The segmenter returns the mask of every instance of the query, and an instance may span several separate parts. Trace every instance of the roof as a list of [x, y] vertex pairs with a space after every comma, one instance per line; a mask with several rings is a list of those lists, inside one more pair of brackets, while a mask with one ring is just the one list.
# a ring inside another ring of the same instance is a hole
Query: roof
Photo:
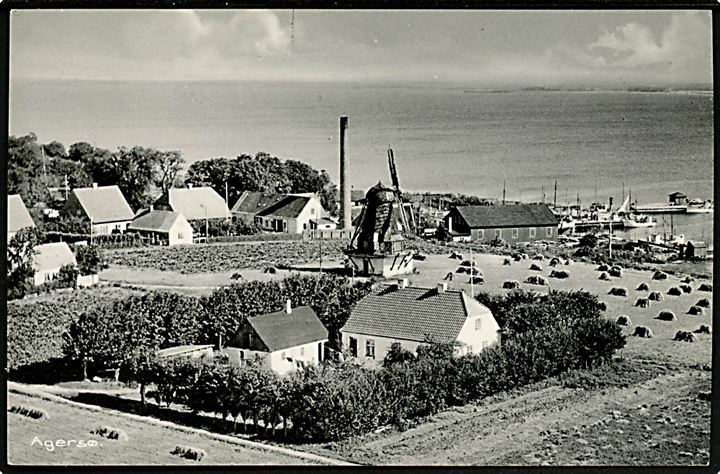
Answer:
[[706, 248], [709, 246], [704, 241], [690, 240], [687, 243], [687, 245], [692, 245], [694, 249], [695, 248]]
[[554, 226], [558, 225], [558, 220], [546, 204], [516, 204], [518, 205], [468, 206], [458, 206], [455, 208], [460, 215], [467, 223], [470, 228], [518, 227], [527, 226]]
[[297, 218], [310, 201], [311, 197], [290, 195], [285, 197], [281, 200], [259, 212], [255, 215], [262, 216], [273, 216], [289, 218]]
[[122, 193], [117, 185], [97, 187], [76, 188], [72, 191], [87, 215], [94, 223], [100, 223], [124, 221], [129, 221], [133, 219], [134, 214]]
[[57, 242], [39, 245], [34, 248], [33, 267], [35, 271], [44, 271], [57, 269], [65, 265], [72, 264], [76, 264], [76, 260], [72, 251], [66, 242]]
[[8, 197], [7, 232], [9, 233], [18, 231], [23, 228], [30, 227], [35, 227], [35, 224], [20, 195], [9, 195]]
[[674, 192], [669, 194], [669, 197], [686, 197], [686, 195], [684, 193], [680, 192]]
[[208, 218], [212, 219], [221, 218], [226, 218], [230, 216], [230, 212], [224, 199], [211, 187], [194, 187], [192, 188], [171, 188], [156, 201], [157, 206], [161, 207], [167, 206], [173, 211], [181, 213], [188, 221]]
[[286, 195], [281, 194], [257, 192], [258, 191], [244, 191], [233, 207], [231, 212], [243, 212], [253, 214], [255, 214], [264, 210], [280, 201], [286, 197]]
[[199, 351], [205, 351], [209, 349], [213, 348], [213, 345], [181, 345], [179, 346], [171, 347], [159, 350], [156, 353], [157, 357], [162, 358], [183, 355]]
[[429, 338], [435, 342], [448, 343], [456, 340], [468, 315], [468, 307], [475, 306], [477, 310], [490, 312], [490, 310], [458, 290], [447, 290], [441, 293], [435, 288], [408, 287], [400, 288], [396, 285], [382, 285], [357, 303], [342, 331], [344, 332], [424, 342]]
[[128, 230], [140, 230], [162, 232], [169, 233], [173, 225], [178, 219], [185, 221], [183, 215], [177, 212], [162, 210], [144, 210], [138, 214], [128, 226]]
[[291, 315], [281, 311], [253, 317], [246, 319], [249, 324], [270, 352], [328, 339], [328, 332], [313, 310], [308, 306], [301, 306], [292, 309]]
[[314, 223], [322, 225], [325, 224], [333, 224], [338, 225], [336, 224], [338, 223], [331, 219], [326, 217], [322, 217], [322, 218], [311, 219], [310, 222], [314, 222]]
[[351, 189], [351, 200], [352, 202], [356, 202], [365, 200], [366, 196], [366, 192], [362, 190]]

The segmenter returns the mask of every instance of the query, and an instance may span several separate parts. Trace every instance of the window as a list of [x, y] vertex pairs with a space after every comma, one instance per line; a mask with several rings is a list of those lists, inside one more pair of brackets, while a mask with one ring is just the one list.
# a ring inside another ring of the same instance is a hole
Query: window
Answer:
[[513, 228], [515, 229], [512, 229], [512, 237], [513, 239], [517, 239], [519, 235], [519, 230], [517, 228]]
[[310, 215], [315, 215], [315, 208], [311, 208], [310, 213], [312, 214]]
[[552, 227], [547, 227], [546, 230], [546, 236], [548, 237], [552, 237], [553, 233]]
[[485, 230], [481, 229], [477, 231], [477, 238], [482, 240], [483, 238], [484, 240], [484, 231]]
[[353, 357], [357, 357], [357, 348], [358, 344], [357, 343], [357, 339], [353, 337], [349, 337], [349, 349], [350, 353]]
[[529, 237], [531, 238], [535, 238], [536, 236], [536, 230], [533, 226], [533, 228], [529, 228]]
[[177, 236], [178, 239], [183, 239], [184, 237], [182, 233], [178, 233]]
[[366, 342], [366, 357], [371, 359], [375, 359], [375, 341], [372, 339], [367, 339]]
[[300, 350], [300, 355], [303, 356], [304, 356], [304, 347], [301, 347]]
[[479, 317], [475, 319], [475, 331], [480, 331], [482, 325], [481, 320]]
[[495, 237], [496, 239], [500, 239], [501, 237], [501, 229], [495, 229]]

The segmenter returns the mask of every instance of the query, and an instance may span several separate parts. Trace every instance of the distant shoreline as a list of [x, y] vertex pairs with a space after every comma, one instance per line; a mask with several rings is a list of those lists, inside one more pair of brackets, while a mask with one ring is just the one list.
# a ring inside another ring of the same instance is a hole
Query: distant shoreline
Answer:
[[650, 94], [669, 94], [704, 95], [708, 95], [712, 96], [714, 91], [702, 89], [693, 90], [653, 89], [564, 89], [542, 88], [526, 88], [522, 89], [509, 89], [505, 90], [499, 89], [481, 89], [475, 90], [469, 89], [463, 90], [463, 93], [478, 94], [511, 93], [568, 93], [627, 93]]

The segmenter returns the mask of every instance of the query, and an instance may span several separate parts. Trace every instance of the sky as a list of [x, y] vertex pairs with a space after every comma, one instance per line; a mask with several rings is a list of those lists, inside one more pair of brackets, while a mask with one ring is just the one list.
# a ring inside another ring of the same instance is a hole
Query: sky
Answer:
[[488, 86], [508, 85], [539, 86], [591, 85], [658, 85], [712, 82], [711, 16], [708, 11], [341, 11], [295, 10], [293, 25], [291, 10], [16, 10], [11, 13], [11, 79], [209, 80], [388, 81], [452, 81]]

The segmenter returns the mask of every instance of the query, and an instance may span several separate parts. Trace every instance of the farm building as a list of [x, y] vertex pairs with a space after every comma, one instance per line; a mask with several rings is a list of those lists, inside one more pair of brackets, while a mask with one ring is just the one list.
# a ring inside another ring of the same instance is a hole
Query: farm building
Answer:
[[245, 191], [240, 197], [232, 209], [233, 216], [248, 225], [256, 225], [263, 230], [275, 232], [292, 233], [300, 233], [304, 230], [312, 229], [310, 221], [323, 218], [326, 214], [318, 197], [312, 193], [302, 194], [275, 194]]
[[66, 242], [56, 242], [39, 245], [34, 248], [33, 264], [33, 268], [35, 272], [33, 282], [35, 286], [39, 286], [56, 278], [61, 268], [66, 265], [76, 265], [76, 260], [72, 251]]
[[462, 291], [447, 289], [447, 283], [441, 283], [435, 288], [412, 287], [403, 279], [392, 285], [382, 285], [357, 303], [345, 325], [341, 330], [343, 347], [354, 357], [369, 365], [374, 365], [382, 361], [393, 343], [399, 343], [403, 348], [414, 352], [419, 345], [430, 341], [442, 343], [462, 342], [460, 353], [479, 353], [484, 349], [499, 342], [499, 326], [489, 309]]
[[189, 221], [211, 219], [226, 219], [231, 216], [230, 211], [224, 199], [211, 187], [193, 187], [191, 183], [187, 188], [172, 188], [167, 191], [156, 200], [154, 204], [154, 209], [177, 212], [181, 214]]
[[684, 247], [684, 258], [688, 259], [697, 258], [703, 258], [707, 257], [708, 253], [708, 246], [705, 242], [701, 241], [690, 240]]
[[366, 198], [366, 192], [362, 190], [355, 189], [351, 189], [351, 203], [352, 207], [358, 207], [362, 206], [365, 202]]
[[80, 218], [89, 222], [92, 226], [92, 233], [97, 235], [124, 232], [134, 216], [133, 212], [117, 185], [99, 187], [94, 182], [92, 187], [73, 189], [61, 212], [61, 216]]
[[317, 229], [322, 230], [332, 230], [337, 228], [337, 223], [329, 218], [318, 218], [316, 219], [311, 219], [309, 222], [309, 229], [313, 230]]
[[239, 364], [244, 360], [260, 357], [267, 367], [281, 375], [306, 365], [314, 365], [323, 360], [325, 344], [328, 340], [328, 332], [313, 310], [307, 306], [292, 308], [289, 299], [285, 310], [258, 316], [247, 318], [225, 349], [231, 362]]
[[8, 198], [7, 231], [7, 241], [9, 242], [19, 230], [28, 227], [35, 227], [35, 224], [20, 195], [9, 195]]
[[444, 226], [450, 236], [455, 240], [460, 240], [488, 242], [499, 238], [509, 243], [542, 240], [557, 240], [558, 220], [546, 204], [516, 204], [514, 205], [500, 205], [488, 206], [480, 205], [452, 207], [449, 212], [444, 218]]
[[152, 208], [143, 211], [138, 214], [128, 226], [127, 231], [140, 234], [140, 235], [149, 239], [151, 243], [163, 245], [193, 244], [193, 228], [181, 213], [163, 210], [157, 210]]
[[202, 359], [209, 359], [213, 358], [213, 345], [180, 345], [159, 350], [156, 352], [156, 356], [161, 359], [179, 358]]

